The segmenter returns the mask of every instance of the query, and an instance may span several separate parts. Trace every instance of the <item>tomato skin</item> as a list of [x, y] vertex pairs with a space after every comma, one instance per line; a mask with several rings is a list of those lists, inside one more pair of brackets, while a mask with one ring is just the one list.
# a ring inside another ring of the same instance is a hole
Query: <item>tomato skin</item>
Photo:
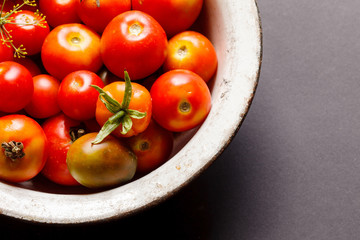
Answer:
[[123, 77], [124, 70], [127, 70], [132, 80], [137, 80], [150, 75], [160, 68], [164, 61], [166, 56], [167, 46], [168, 42], [165, 32], [158, 22], [149, 15], [139, 11], [128, 11], [117, 16], [108, 24], [103, 33], [101, 39], [101, 53], [105, 66], [114, 74], [119, 77]]
[[48, 141], [48, 148], [49, 154], [45, 165], [41, 172], [46, 178], [60, 185], [75, 186], [79, 184], [71, 175], [67, 167], [66, 160], [67, 153], [72, 143], [73, 143], [70, 134], [70, 128], [75, 127], [81, 126], [81, 122], [72, 119], [61, 113], [57, 115], [47, 119], [42, 125], [44, 132], [47, 137]]
[[159, 126], [153, 119], [145, 131], [135, 136], [125, 139], [126, 142], [137, 157], [137, 172], [144, 174], [148, 173], [154, 170], [167, 161], [172, 151], [173, 145], [173, 133]]
[[55, 27], [63, 24], [72, 23], [80, 23], [81, 21], [76, 11], [76, 7], [78, 0], [70, 0], [66, 1], [62, 0], [54, 0], [50, 1], [46, 0], [39, 0], [39, 1], [38, 5], [41, 12], [46, 16], [46, 20], [50, 26]]
[[49, 34], [50, 30], [49, 26], [45, 20], [41, 16], [37, 15], [33, 12], [27, 10], [23, 10], [18, 12], [11, 15], [12, 22], [17, 24], [5, 24], [6, 29], [11, 32], [13, 43], [17, 48], [22, 44], [26, 50], [27, 55], [34, 55], [40, 52], [45, 38]]
[[[4, 44], [0, 44], [0, 62], [7, 61], [12, 61], [14, 60], [13, 51], [12, 47], [8, 46]], [[1, 42], [1, 38], [0, 40]]]
[[94, 73], [86, 70], [80, 70], [71, 73], [66, 76], [61, 83], [59, 88], [58, 95], [58, 103], [62, 111], [68, 116], [76, 120], [87, 120], [91, 119], [95, 117], [96, 104], [99, 96], [99, 93], [92, 87], [89, 85], [96, 85], [100, 87], [100, 88], [104, 87], [104, 84], [100, 77]]
[[110, 21], [115, 17], [123, 12], [131, 10], [131, 0], [119, 0], [115, 1], [111, 0], [100, 0], [100, 6], [98, 7], [95, 0], [84, 0], [82, 1], [77, 1], [78, 3], [76, 7], [77, 14], [84, 23], [99, 33], [102, 33], [105, 28]]
[[74, 142], [69, 149], [67, 156], [67, 162], [68, 168], [73, 177], [81, 184], [89, 188], [96, 188], [114, 186], [123, 183], [132, 179], [135, 174], [137, 162], [135, 154], [132, 152], [116, 138], [110, 135], [105, 138], [100, 144], [92, 144], [92, 142], [98, 133], [90, 133], [81, 137]]
[[58, 79], [61, 80], [69, 73], [79, 70], [88, 70], [96, 73], [102, 66], [102, 62], [100, 52], [100, 36], [95, 31], [82, 24], [74, 23], [72, 24], [63, 24], [53, 29], [46, 38], [42, 47], [41, 56], [43, 64], [48, 73]]
[[14, 58], [13, 62], [14, 61], [22, 65], [27, 68], [33, 77], [37, 75], [40, 75], [42, 72], [39, 66], [31, 59], [27, 57], [25, 58]]
[[33, 77], [34, 85], [34, 92], [31, 100], [29, 104], [25, 107], [25, 111], [31, 116], [35, 118], [42, 119], [50, 117], [60, 112], [61, 110], [58, 104], [57, 99], [58, 91], [60, 84], [58, 80], [51, 76], [46, 74], [41, 74]]
[[0, 62], [0, 111], [11, 113], [17, 112], [26, 106], [31, 100], [34, 90], [34, 86], [32, 77], [29, 71], [23, 66], [15, 62], [10, 61]]
[[[136, 119], [132, 118], [133, 125], [129, 132], [124, 135], [121, 133], [122, 125], [116, 128], [112, 133], [114, 136], [121, 137], [130, 137], [138, 134], [144, 131], [148, 126], [150, 122], [152, 113], [152, 103], [150, 94], [148, 90], [143, 86], [139, 84], [132, 82], [132, 93], [131, 100], [129, 105], [129, 109], [136, 110], [140, 112], [146, 112], [146, 116], [141, 119]], [[125, 82], [117, 81], [105, 86], [103, 90], [107, 93], [113, 98], [121, 104], [123, 99], [125, 88]], [[96, 119], [100, 126], [103, 126], [108, 119], [113, 115], [106, 107], [102, 101], [98, 98], [96, 106]]]
[[172, 70], [161, 75], [152, 86], [150, 93], [152, 97], [153, 109], [153, 118], [164, 128], [174, 132], [182, 132], [194, 128], [203, 122], [207, 116], [211, 108], [211, 95], [208, 87], [204, 81], [199, 75], [187, 70]]
[[178, 0], [132, 0], [132, 8], [135, 10], [139, 10], [147, 13], [155, 18], [163, 27], [169, 37], [186, 30], [193, 24], [198, 17], [202, 8], [203, 0], [182, 1]]
[[0, 120], [0, 142], [7, 142], [14, 141], [23, 143], [24, 148], [23, 151], [26, 155], [13, 161], [8, 157], [5, 156], [3, 147], [0, 154], [0, 178], [10, 182], [21, 182], [29, 180], [36, 176], [42, 169], [46, 161], [48, 155], [47, 144], [47, 139], [40, 125], [34, 120], [24, 115], [13, 114], [1, 117]]
[[169, 40], [168, 51], [168, 55], [164, 63], [163, 67], [164, 71], [167, 71], [175, 69], [186, 69], [195, 72], [203, 78], [205, 82], [208, 82], [214, 74], [217, 68], [217, 57], [215, 49], [209, 39], [200, 33], [193, 31], [186, 31], [178, 34], [173, 37]]

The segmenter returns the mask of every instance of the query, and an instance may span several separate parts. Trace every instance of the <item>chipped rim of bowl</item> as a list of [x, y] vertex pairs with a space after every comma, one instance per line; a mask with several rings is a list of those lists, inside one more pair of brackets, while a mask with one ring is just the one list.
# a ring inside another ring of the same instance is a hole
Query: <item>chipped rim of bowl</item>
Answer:
[[[64, 224], [73, 224], [90, 223], [121, 218], [138, 212], [155, 205], [169, 198], [190, 182], [202, 172], [222, 153], [232, 140], [238, 131], [252, 103], [259, 79], [262, 60], [262, 33], [260, 16], [256, 0], [205, 0], [206, 7], [209, 14], [220, 9], [219, 18], [216, 24], [227, 23], [219, 29], [210, 29], [209, 36], [213, 41], [220, 59], [217, 73], [212, 88], [213, 106], [208, 117], [195, 134], [183, 148], [167, 162], [157, 169], [143, 177], [116, 188], [95, 193], [85, 194], [61, 194], [47, 193], [18, 187], [0, 182], [0, 214], [23, 220], [41, 223]], [[222, 4], [222, 8], [217, 7]], [[225, 34], [226, 38], [221, 37]], [[221, 53], [218, 49], [222, 49]]]

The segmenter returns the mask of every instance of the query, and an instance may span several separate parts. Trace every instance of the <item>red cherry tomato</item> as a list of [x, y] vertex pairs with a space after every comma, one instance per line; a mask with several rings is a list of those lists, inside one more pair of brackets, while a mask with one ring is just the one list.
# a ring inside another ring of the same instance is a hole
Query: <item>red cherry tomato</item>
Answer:
[[7, 181], [14, 182], [20, 182], [29, 180], [36, 176], [42, 169], [46, 161], [48, 152], [47, 149], [47, 139], [40, 125], [32, 119], [24, 115], [8, 115], [0, 118], [0, 138], [2, 149], [0, 153], [0, 178]]
[[47, 137], [48, 141], [48, 146], [49, 154], [45, 165], [41, 173], [48, 179], [58, 184], [65, 185], [80, 185], [71, 175], [67, 167], [66, 160], [67, 153], [71, 145], [81, 133], [81, 130], [85, 130], [84, 129], [81, 122], [72, 119], [63, 114], [59, 114], [55, 116], [48, 119], [44, 122], [42, 126]]
[[13, 52], [13, 48], [9, 45], [3, 44], [1, 41], [2, 41], [0, 37], [0, 61], [0, 62], [7, 61], [13, 61], [14, 59]]
[[135, 154], [117, 139], [110, 135], [105, 138], [103, 142], [96, 144], [92, 143], [98, 133], [88, 133], [75, 141], [70, 147], [67, 154], [67, 160], [66, 160], [68, 168], [73, 177], [81, 184], [90, 188], [96, 188], [114, 186], [123, 183], [132, 179], [135, 174], [137, 161]]
[[41, 74], [33, 77], [34, 85], [34, 92], [31, 100], [29, 104], [25, 107], [25, 111], [32, 117], [41, 119], [50, 117], [60, 112], [60, 109], [57, 101], [58, 91], [60, 84], [58, 80], [51, 76], [46, 74]]
[[135, 136], [126, 139], [126, 141], [130, 147], [137, 157], [138, 162], [137, 165], [137, 172], [144, 174], [144, 173], [148, 173], [154, 170], [167, 161], [172, 151], [173, 145], [173, 133], [159, 126], [156, 122], [152, 120], [149, 125], [145, 131]]
[[22, 44], [27, 55], [33, 55], [39, 53], [43, 44], [44, 40], [50, 31], [49, 26], [43, 17], [30, 11], [26, 10], [22, 10], [11, 15], [11, 23], [5, 24], [5, 28], [9, 31], [12, 37], [13, 43], [17, 48]]
[[58, 93], [58, 103], [62, 111], [68, 116], [74, 119], [79, 120], [88, 120], [94, 118], [95, 116], [96, 103], [100, 94], [92, 87], [89, 85], [96, 85], [102, 88], [104, 84], [99, 76], [92, 72], [85, 70], [81, 70], [70, 73], [66, 76], [61, 83]]
[[22, 65], [27, 68], [33, 77], [37, 75], [40, 75], [42, 72], [40, 68], [33, 60], [28, 57], [24, 58], [14, 58], [13, 62], [14, 61]]
[[205, 82], [208, 82], [214, 74], [217, 68], [217, 57], [215, 49], [209, 39], [200, 33], [193, 31], [186, 31], [176, 35], [169, 40], [168, 51], [168, 55], [164, 63], [163, 67], [164, 71], [167, 71], [175, 69], [186, 69], [195, 72], [203, 78]]
[[76, 11], [76, 5], [79, 0], [51, 0], [53, 1], [45, 0], [39, 0], [39, 8], [42, 13], [46, 16], [47, 21], [50, 26], [55, 27], [63, 24], [72, 23], [80, 23], [81, 21]]
[[15, 62], [10, 61], [0, 62], [0, 111], [11, 113], [17, 112], [26, 106], [31, 100], [34, 90], [34, 86], [32, 77], [29, 71], [23, 66]]
[[[122, 129], [122, 124], [111, 133], [118, 137], [128, 137], [136, 135], [144, 131], [148, 126], [150, 122], [152, 113], [152, 104], [151, 97], [149, 92], [146, 88], [139, 84], [135, 83], [131, 83], [132, 87], [132, 91], [131, 100], [129, 105], [129, 109], [136, 110], [143, 113], [146, 113], [146, 117], [139, 119], [132, 118], [132, 128], [124, 135], [121, 133]], [[103, 89], [108, 95], [117, 101], [121, 104], [123, 100], [125, 88], [125, 82], [117, 81], [105, 86]], [[96, 119], [100, 126], [103, 126], [108, 119], [114, 115], [106, 107], [104, 103], [98, 98], [96, 106]]]
[[60, 80], [61, 80], [69, 73], [79, 70], [88, 70], [96, 73], [102, 66], [102, 62], [100, 52], [100, 36], [92, 30], [84, 25], [75, 23], [73, 24], [64, 24], [57, 27], [52, 30], [45, 39], [42, 49], [41, 56], [43, 64], [48, 73]]
[[99, 1], [99, 5], [95, 0], [83, 0], [78, 2], [76, 10], [78, 15], [83, 22], [88, 26], [101, 34], [105, 28], [110, 21], [115, 17], [123, 12], [131, 10], [131, 0], [103, 0]]
[[[7, 12], [13, 9], [13, 7], [19, 4], [19, 5], [23, 3], [25, 1], [21, 0], [6, 0], [3, 6], [4, 6], [3, 12]], [[22, 10], [27, 10], [35, 12], [37, 9], [37, 0], [35, 2], [36, 5], [26, 5], [26, 4], [21, 7]]]
[[139, 11], [127, 11], [114, 18], [106, 27], [101, 38], [101, 53], [105, 66], [113, 73], [119, 77], [122, 77], [124, 70], [127, 70], [132, 80], [137, 80], [145, 77], [155, 72], [163, 63], [166, 57], [167, 45], [167, 38], [163, 29], [157, 21], [149, 15]]
[[135, 10], [139, 10], [147, 13], [155, 18], [163, 27], [168, 35], [168, 36], [172, 36], [176, 34], [189, 28], [195, 21], [198, 17], [202, 8], [203, 0], [188, 0], [184, 1], [174, 0], [132, 0], [132, 8]]
[[170, 131], [179, 132], [185, 131], [194, 128], [203, 122], [207, 116], [211, 108], [211, 96], [208, 87], [204, 81], [199, 75], [187, 70], [172, 70], [159, 77], [152, 86], [150, 91], [153, 103], [153, 117], [160, 125]]

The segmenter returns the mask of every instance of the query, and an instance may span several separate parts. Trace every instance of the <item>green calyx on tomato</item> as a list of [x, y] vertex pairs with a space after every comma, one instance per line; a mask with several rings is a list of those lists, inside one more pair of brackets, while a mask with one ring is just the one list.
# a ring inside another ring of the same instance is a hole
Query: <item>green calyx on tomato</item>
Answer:
[[113, 114], [102, 127], [95, 139], [92, 143], [97, 144], [101, 142], [107, 136], [118, 127], [122, 124], [122, 129], [121, 133], [125, 135], [132, 127], [132, 122], [131, 118], [140, 119], [144, 118], [146, 116], [146, 112], [140, 112], [136, 110], [129, 109], [129, 105], [131, 100], [132, 92], [132, 87], [130, 78], [128, 73], [125, 69], [124, 74], [125, 86], [125, 90], [123, 100], [121, 104], [110, 96], [103, 90], [99, 87], [95, 85], [90, 85], [93, 87], [100, 93], [99, 98], [105, 105], [108, 110]]
[[22, 142], [19, 142], [11, 141], [9, 142], [3, 142], [1, 145], [1, 147], [5, 150], [4, 152], [5, 156], [9, 158], [14, 161], [25, 156], [25, 153], [23, 152], [24, 146]]
[[36, 25], [41, 27], [45, 27], [42, 22], [46, 22], [45, 20], [45, 16], [44, 16], [37, 10], [34, 14], [40, 17], [40, 19], [36, 21], [32, 21], [24, 23], [18, 23], [14, 22], [14, 20], [11, 16], [15, 13], [16, 13], [20, 12], [22, 7], [26, 5], [31, 6], [36, 6], [36, 0], [24, 0], [22, 4], [18, 4], [13, 6], [13, 9], [7, 12], [4, 9], [5, 4], [6, 0], [3, 0], [3, 2], [0, 11], [0, 39], [1, 43], [6, 45], [7, 47], [15, 49], [14, 50], [14, 56], [19, 58], [23, 57], [27, 54], [26, 50], [22, 44], [19, 46], [15, 46], [13, 42], [11, 34], [10, 35], [11, 30], [7, 30], [6, 25], [6, 24], [27, 25]]

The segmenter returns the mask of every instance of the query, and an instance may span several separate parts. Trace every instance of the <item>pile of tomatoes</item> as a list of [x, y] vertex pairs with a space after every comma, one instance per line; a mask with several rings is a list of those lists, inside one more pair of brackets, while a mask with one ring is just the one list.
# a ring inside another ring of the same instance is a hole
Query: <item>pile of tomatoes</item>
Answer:
[[206, 118], [211, 108], [211, 95], [207, 84], [215, 73], [217, 66], [217, 56], [213, 45], [203, 34], [190, 29], [198, 17], [203, 6], [203, 0], [186, 1], [164, 0], [36, 0], [8, 0], [1, 3], [0, 33], [0, 136], [1, 145], [0, 160], [0, 179], [11, 182], [21, 182], [29, 180], [40, 174], [55, 183], [70, 186], [82, 185], [89, 188], [110, 187], [130, 181], [137, 174], [147, 174], [168, 160], [173, 148], [174, 133], [187, 131], [200, 125]]

